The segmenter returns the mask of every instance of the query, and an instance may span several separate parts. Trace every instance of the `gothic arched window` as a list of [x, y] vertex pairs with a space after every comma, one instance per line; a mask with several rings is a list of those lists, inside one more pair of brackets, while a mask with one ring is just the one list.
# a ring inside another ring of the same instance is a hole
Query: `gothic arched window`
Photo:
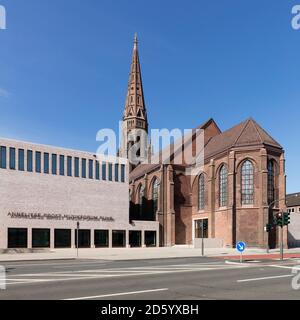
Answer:
[[253, 204], [254, 200], [254, 167], [251, 161], [248, 160], [243, 163], [241, 170], [241, 196], [242, 204], [244, 205]]
[[198, 210], [204, 210], [205, 206], [205, 178], [203, 173], [199, 176], [198, 185]]
[[155, 178], [155, 179], [152, 185], [152, 194], [153, 208], [153, 212], [152, 212], [154, 219], [157, 212], [158, 208], [159, 187], [158, 179]]
[[275, 177], [274, 166], [274, 162], [271, 160], [269, 160], [268, 163], [268, 201], [269, 205], [271, 203], [275, 200]]
[[226, 166], [224, 165], [223, 165], [220, 170], [219, 177], [219, 203], [220, 207], [224, 207], [227, 206], [228, 192], [228, 171]]
[[138, 200], [139, 208], [139, 212], [140, 216], [142, 216], [143, 210], [143, 205], [144, 189], [142, 185], [139, 187]]

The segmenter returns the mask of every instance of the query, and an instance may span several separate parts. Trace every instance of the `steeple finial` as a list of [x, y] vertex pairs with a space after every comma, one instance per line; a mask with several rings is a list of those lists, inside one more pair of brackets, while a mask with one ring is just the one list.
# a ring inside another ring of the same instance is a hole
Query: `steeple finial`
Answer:
[[138, 41], [137, 37], [137, 33], [135, 31], [134, 38], [134, 49], [138, 48], [137, 47]]

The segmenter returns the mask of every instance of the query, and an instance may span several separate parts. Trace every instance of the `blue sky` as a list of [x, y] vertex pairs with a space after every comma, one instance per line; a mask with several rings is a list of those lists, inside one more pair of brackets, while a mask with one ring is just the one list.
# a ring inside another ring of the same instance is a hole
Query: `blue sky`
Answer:
[[118, 129], [118, 123], [123, 113], [132, 48], [133, 33], [138, 32], [145, 96], [151, 128], [193, 128], [212, 116], [223, 131], [251, 116], [257, 120], [269, 133], [283, 145], [286, 151], [288, 183], [288, 192], [300, 191], [299, 149], [300, 107], [299, 72], [300, 32], [291, 29], [292, 5], [300, 4], [300, 0], [254, 0], [250, 1], [232, 0], [163, 0], [25, 0], [0, 0], [7, 10], [7, 31], [0, 30], [0, 136], [90, 151], [95, 152], [98, 146], [95, 137], [98, 130], [104, 128]]

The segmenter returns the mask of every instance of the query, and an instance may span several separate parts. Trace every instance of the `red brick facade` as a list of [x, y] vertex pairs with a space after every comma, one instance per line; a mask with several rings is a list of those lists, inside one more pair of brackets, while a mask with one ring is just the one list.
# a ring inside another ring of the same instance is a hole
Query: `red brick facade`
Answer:
[[[279, 240], [275, 229], [269, 235], [264, 229], [267, 223], [272, 221], [274, 213], [285, 208], [285, 164], [283, 148], [263, 129], [251, 118], [226, 131], [222, 132], [214, 121], [210, 120], [198, 127], [204, 133], [204, 165], [200, 173], [193, 175], [187, 174], [187, 164], [178, 165], [172, 160], [166, 163], [138, 165], [130, 174], [131, 216], [135, 218], [148, 219], [154, 219], [160, 222], [160, 246], [171, 246], [177, 244], [193, 244], [195, 236], [195, 220], [208, 219], [208, 237], [222, 240], [224, 246], [235, 246], [237, 241], [244, 241], [251, 246], [264, 247], [268, 246], [273, 247], [277, 246]], [[130, 82], [125, 109], [124, 124], [133, 118], [135, 123], [142, 123], [143, 127], [148, 129], [148, 121], [146, 117], [146, 109], [142, 90], [139, 106], [132, 98], [132, 106], [128, 100], [131, 95], [139, 96], [138, 90], [141, 86], [141, 75], [136, 42], [135, 40], [130, 79], [138, 79], [138, 82]], [[251, 178], [253, 190], [250, 203], [245, 203], [241, 198], [242, 190], [242, 166], [248, 160], [252, 169]], [[226, 182], [221, 190], [226, 190], [225, 205], [220, 206], [220, 171], [223, 166], [226, 172]], [[199, 176], [204, 173], [204, 208], [199, 211]], [[156, 178], [159, 183], [159, 194], [157, 204], [157, 210], [153, 213], [153, 182]], [[195, 155], [197, 143], [194, 135], [191, 140], [192, 149]], [[128, 111], [142, 109], [142, 116]], [[287, 230], [285, 230], [285, 242], [287, 238]], [[126, 135], [132, 128], [127, 129]]]
[[[205, 176], [205, 210], [198, 210], [199, 184], [199, 176], [186, 176], [184, 168], [175, 165], [145, 166], [133, 170], [131, 174], [131, 187], [132, 201], [138, 205], [139, 198], [137, 194], [138, 186], [142, 184], [145, 189], [144, 195], [145, 199], [151, 201], [152, 195], [152, 187], [151, 182], [155, 177], [160, 181], [158, 208], [156, 218], [160, 223], [161, 237], [161, 245], [166, 246], [178, 244], [193, 244], [194, 220], [208, 218], [208, 233], [210, 238], [222, 239], [225, 246], [234, 246], [237, 241], [245, 241], [249, 246], [266, 247], [267, 243], [271, 247], [275, 247], [278, 243], [279, 239], [274, 231], [268, 236], [264, 229], [265, 225], [270, 221], [270, 216], [277, 211], [285, 208], [285, 185], [284, 154], [281, 148], [276, 149], [268, 146], [257, 145], [248, 147], [244, 146], [240, 148], [232, 147], [218, 156], [205, 159], [205, 163], [203, 172]], [[241, 167], [246, 160], [250, 160], [254, 168], [253, 180], [254, 186], [254, 197], [253, 204], [243, 205], [241, 199]], [[228, 195], [226, 207], [219, 207], [219, 173], [222, 165], [226, 165], [228, 169]], [[270, 213], [268, 207], [268, 175], [267, 164], [271, 159], [275, 165], [275, 197], [276, 201]]]

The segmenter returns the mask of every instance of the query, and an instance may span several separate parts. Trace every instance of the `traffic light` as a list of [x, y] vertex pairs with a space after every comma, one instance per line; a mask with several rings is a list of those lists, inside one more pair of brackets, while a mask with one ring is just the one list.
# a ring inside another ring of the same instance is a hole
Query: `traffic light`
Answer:
[[283, 224], [286, 225], [290, 224], [290, 213], [289, 212], [285, 212], [283, 215]]
[[279, 213], [276, 215], [275, 224], [278, 226], [283, 227], [283, 213], [279, 212], [281, 213]]
[[266, 232], [270, 232], [272, 228], [272, 225], [270, 224], [266, 224]]

